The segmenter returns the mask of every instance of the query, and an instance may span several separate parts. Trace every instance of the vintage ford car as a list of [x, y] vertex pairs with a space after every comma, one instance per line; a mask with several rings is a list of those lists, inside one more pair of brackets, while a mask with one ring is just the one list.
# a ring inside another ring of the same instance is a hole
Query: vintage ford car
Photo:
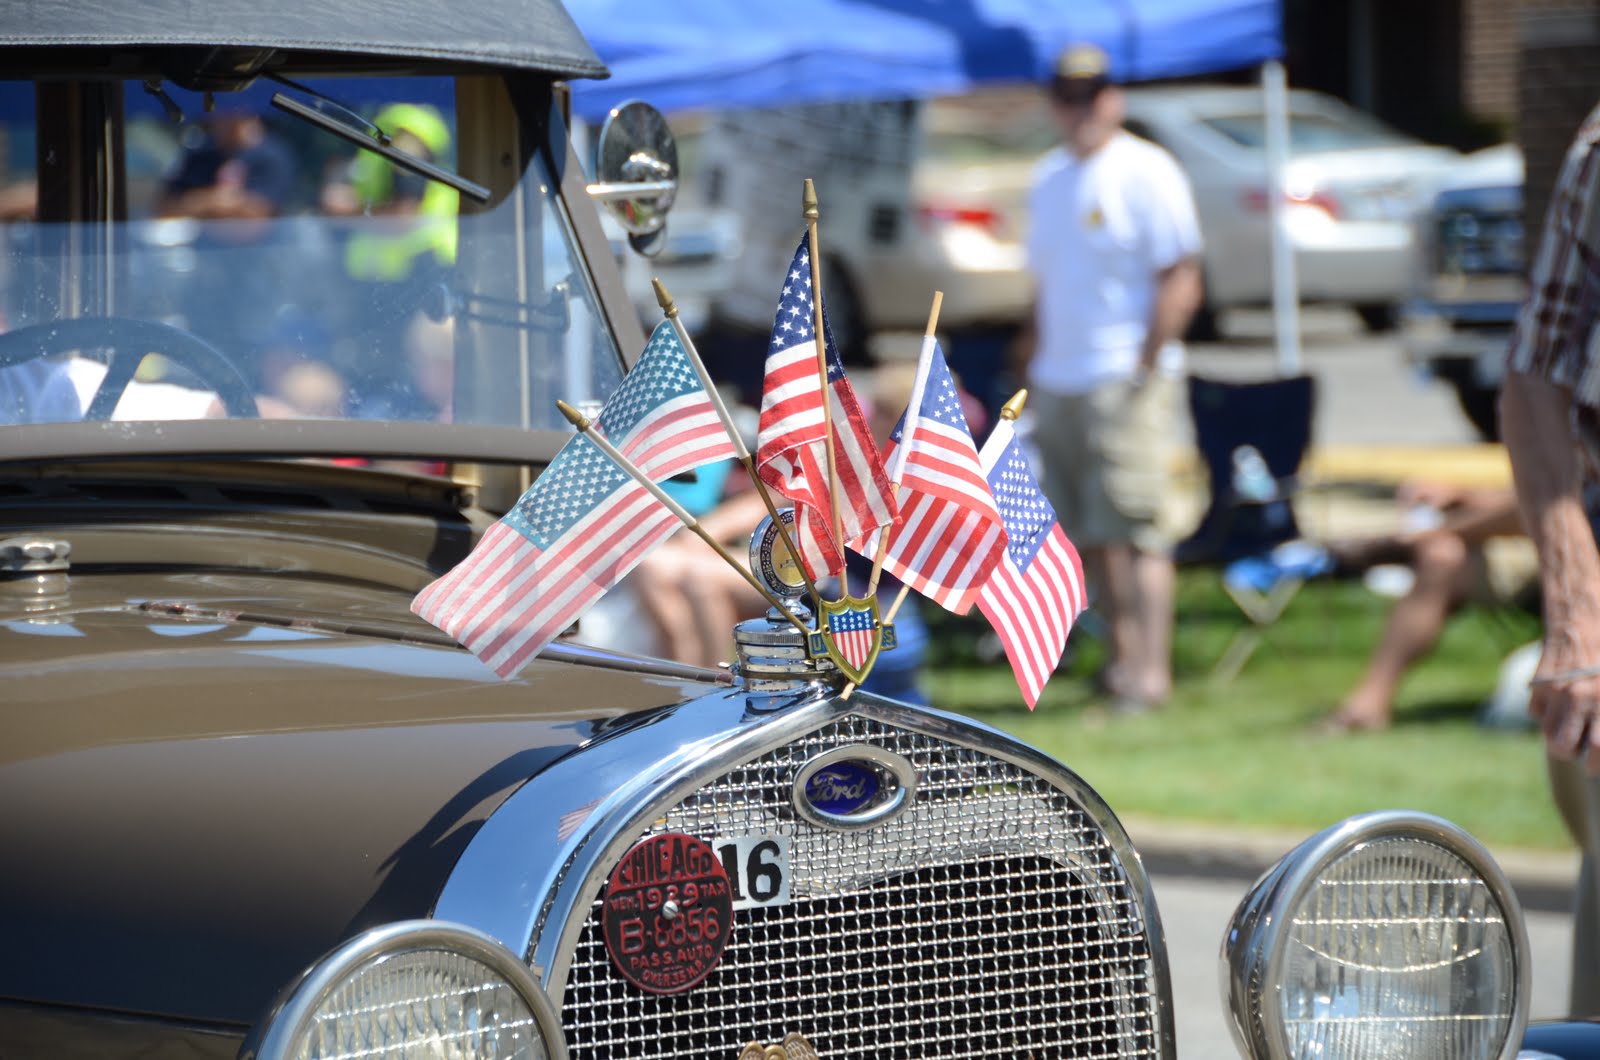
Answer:
[[[571, 434], [554, 401], [595, 402], [615, 388], [644, 342], [597, 218], [599, 198], [641, 244], [657, 240], [673, 177], [671, 141], [646, 109], [625, 111], [601, 137], [593, 183], [568, 137], [563, 82], [605, 70], [554, 0], [361, 3], [8, 0], [0, 4], [0, 992], [0, 1057], [1084, 1057], [1172, 1057], [1178, 1053], [1161, 920], [1140, 858], [1111, 809], [1067, 767], [962, 716], [854, 694], [785, 621], [747, 622], [732, 672], [706, 671], [584, 647], [581, 626], [507, 681], [407, 609], [417, 591], [457, 563]], [[1288, 856], [1245, 901], [1224, 945], [1224, 980], [1241, 1050], [1256, 1057], [1513, 1057], [1527, 1024], [1527, 948], [1515, 897], [1481, 847], [1442, 821], [1396, 812], [1337, 825]]]

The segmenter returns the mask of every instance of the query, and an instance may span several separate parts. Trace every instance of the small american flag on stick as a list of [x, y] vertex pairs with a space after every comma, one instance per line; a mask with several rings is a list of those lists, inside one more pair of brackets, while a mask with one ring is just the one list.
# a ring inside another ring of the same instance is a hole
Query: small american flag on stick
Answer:
[[[581, 434], [569, 440], [511, 511], [490, 528], [465, 560], [417, 594], [411, 610], [461, 642], [501, 677], [511, 677], [680, 525], [677, 517]], [[669, 322], [657, 326], [638, 363], [603, 406], [598, 421], [608, 440], [654, 482], [712, 461], [734, 457], [734, 447], [699, 377]]]
[[993, 497], [1003, 520], [1008, 541], [1006, 553], [978, 594], [978, 606], [1000, 638], [1028, 707], [1034, 708], [1044, 685], [1059, 662], [1072, 626], [1086, 604], [1081, 559], [1061, 528], [1053, 508], [1043, 494], [1016, 437], [1013, 419], [1002, 418], [979, 454]]
[[757, 472], [765, 483], [797, 503], [798, 544], [803, 559], [812, 571], [838, 572], [843, 566], [843, 553], [832, 537], [824, 401], [830, 411], [835, 435], [835, 461], [840, 482], [842, 535], [848, 541], [891, 523], [898, 512], [880, 457], [824, 319], [828, 385], [825, 393], [819, 375], [815, 344], [809, 248], [804, 238], [795, 255], [781, 292], [766, 363], [756, 459]]
[[[905, 583], [953, 612], [965, 615], [1006, 551], [1006, 534], [961, 406], [960, 397], [937, 340], [925, 337], [925, 349], [911, 403], [891, 435], [885, 458], [899, 483], [900, 519], [885, 532], [890, 535], [883, 565]], [[876, 535], [852, 543], [863, 554], [871, 555]]]

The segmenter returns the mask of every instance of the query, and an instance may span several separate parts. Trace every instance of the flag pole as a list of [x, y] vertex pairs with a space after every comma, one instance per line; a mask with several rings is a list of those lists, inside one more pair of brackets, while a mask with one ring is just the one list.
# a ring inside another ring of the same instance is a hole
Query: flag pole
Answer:
[[[1027, 389], [1020, 390], [1009, 399], [1002, 408], [1000, 415], [1001, 419], [1014, 422], [1018, 418], [1026, 403], [1027, 397]], [[904, 602], [910, 586], [902, 585], [901, 590], [884, 619], [884, 623], [891, 623]]]
[[832, 413], [832, 394], [829, 381], [823, 311], [818, 228], [819, 210], [813, 178], [804, 178], [803, 208], [807, 231], [812, 290], [813, 323], [823, 410], [833, 538], [840, 555], [840, 584], [841, 598], [848, 596], [848, 578], [844, 558], [846, 547], [843, 537]]
[[753, 459], [729, 413], [719, 391], [711, 379], [690, 336], [681, 321], [678, 308], [662, 282], [654, 277], [652, 283], [658, 303], [672, 327], [709, 396], [735, 449], [738, 458], [753, 482], [786, 547], [795, 559], [807, 589], [815, 600], [820, 601], [821, 597], [791, 536], [787, 525], [779, 515], [767, 486], [755, 469]]
[[564, 401], [558, 400], [557, 405], [562, 413], [582, 434], [631, 477], [648, 491], [686, 526], [704, 541], [804, 635], [809, 637], [811, 631], [765, 586], [746, 568], [740, 564], [726, 551], [725, 547], [700, 526], [699, 522], [642, 472], [603, 436], [593, 431], [593, 422]]
[[[897, 502], [906, 458], [905, 450], [915, 431], [915, 423], [920, 411], [927, 374], [930, 368], [932, 345], [935, 339], [938, 320], [942, 304], [942, 291], [935, 290], [912, 392], [906, 411], [906, 423], [902, 433], [901, 443], [894, 454], [894, 466], [891, 472], [891, 491]], [[879, 532], [879, 539], [866, 595], [870, 599], [876, 592], [889, 545], [892, 527], [882, 527]]]

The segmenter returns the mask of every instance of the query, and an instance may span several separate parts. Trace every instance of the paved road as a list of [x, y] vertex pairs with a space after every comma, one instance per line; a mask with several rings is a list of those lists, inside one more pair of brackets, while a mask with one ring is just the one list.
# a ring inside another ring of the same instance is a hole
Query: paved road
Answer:
[[[1477, 440], [1448, 385], [1421, 377], [1407, 366], [1400, 340], [1396, 335], [1367, 335], [1354, 313], [1336, 308], [1309, 308], [1302, 313], [1302, 368], [1318, 377], [1318, 400], [1314, 437], [1315, 445], [1362, 445], [1433, 446], [1471, 443]], [[1190, 367], [1195, 372], [1227, 378], [1258, 378], [1275, 374], [1280, 367], [1269, 314], [1263, 311], [1236, 311], [1226, 316], [1227, 341], [1190, 346]]]

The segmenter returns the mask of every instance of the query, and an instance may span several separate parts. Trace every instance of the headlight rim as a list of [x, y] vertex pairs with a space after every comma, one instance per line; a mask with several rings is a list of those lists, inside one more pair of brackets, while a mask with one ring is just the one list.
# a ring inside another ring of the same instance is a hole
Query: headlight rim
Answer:
[[371, 961], [394, 954], [429, 950], [457, 954], [480, 962], [506, 981], [533, 1013], [550, 1060], [570, 1060], [559, 1014], [529, 969], [507, 947], [483, 931], [464, 924], [432, 919], [414, 919], [381, 925], [352, 938], [321, 958], [284, 989], [239, 1054], [241, 1060], [284, 1060], [322, 1003], [359, 968]]
[[1334, 861], [1375, 840], [1411, 839], [1430, 842], [1461, 858], [1483, 881], [1505, 917], [1510, 934], [1515, 990], [1510, 1023], [1497, 1060], [1514, 1060], [1528, 1022], [1530, 979], [1526, 926], [1520, 903], [1505, 873], [1483, 845], [1463, 829], [1442, 817], [1417, 811], [1387, 810], [1355, 815], [1308, 838], [1271, 868], [1242, 900], [1224, 938], [1224, 995], [1236, 1040], [1252, 1056], [1278, 1056], [1287, 1037], [1280, 1007], [1263, 994], [1259, 1007], [1251, 1004], [1254, 983], [1275, 984], [1281, 982], [1289, 933], [1281, 926], [1322, 872]]

